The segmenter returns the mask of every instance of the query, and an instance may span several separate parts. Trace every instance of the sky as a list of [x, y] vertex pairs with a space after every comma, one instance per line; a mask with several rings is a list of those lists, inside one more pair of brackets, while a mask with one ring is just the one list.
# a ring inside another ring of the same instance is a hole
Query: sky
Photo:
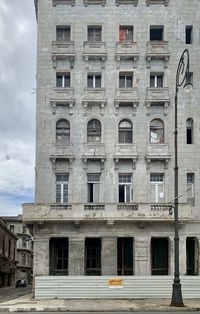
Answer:
[[35, 79], [36, 71], [36, 23], [34, 5], [34, 0], [0, 0], [0, 216], [10, 216], [17, 215], [22, 213], [22, 203], [34, 202], [34, 174], [35, 152], [35, 93], [36, 83]]

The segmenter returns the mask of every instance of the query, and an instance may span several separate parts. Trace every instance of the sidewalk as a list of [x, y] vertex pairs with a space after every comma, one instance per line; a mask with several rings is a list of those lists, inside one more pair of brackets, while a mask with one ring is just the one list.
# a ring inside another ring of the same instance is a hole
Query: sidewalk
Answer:
[[56, 311], [65, 312], [63, 311], [82, 312], [88, 312], [92, 311], [99, 312], [118, 312], [122, 311], [127, 312], [155, 311], [200, 311], [200, 299], [188, 299], [184, 300], [185, 306], [180, 308], [174, 307], [169, 306], [171, 300], [167, 299], [112, 299], [64, 299], [38, 300], [32, 299], [31, 293], [16, 299], [1, 303], [0, 304], [0, 312], [4, 312], [8, 311], [13, 312], [28, 312], [35, 311], [37, 312], [42, 311], [46, 312], [51, 311], [51, 312]]

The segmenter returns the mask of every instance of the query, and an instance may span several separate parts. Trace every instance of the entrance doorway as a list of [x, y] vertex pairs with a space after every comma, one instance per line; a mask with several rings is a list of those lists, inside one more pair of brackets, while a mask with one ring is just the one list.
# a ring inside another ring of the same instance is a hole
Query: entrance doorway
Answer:
[[186, 274], [189, 275], [198, 275], [198, 243], [196, 238], [192, 237], [187, 237], [186, 242]]
[[117, 241], [117, 274], [120, 275], [133, 275], [133, 238], [127, 238], [118, 238]]
[[101, 239], [99, 238], [86, 238], [85, 241], [85, 274], [88, 275], [101, 275]]
[[151, 241], [151, 274], [154, 275], [168, 275], [168, 267], [169, 253], [168, 255], [169, 247], [168, 238], [152, 238]]

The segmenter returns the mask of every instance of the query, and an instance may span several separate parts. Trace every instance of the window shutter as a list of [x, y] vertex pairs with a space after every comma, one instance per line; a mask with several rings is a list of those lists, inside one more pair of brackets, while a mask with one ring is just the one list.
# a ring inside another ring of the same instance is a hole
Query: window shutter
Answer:
[[120, 42], [126, 42], [126, 29], [124, 28], [120, 28], [119, 34], [119, 38]]

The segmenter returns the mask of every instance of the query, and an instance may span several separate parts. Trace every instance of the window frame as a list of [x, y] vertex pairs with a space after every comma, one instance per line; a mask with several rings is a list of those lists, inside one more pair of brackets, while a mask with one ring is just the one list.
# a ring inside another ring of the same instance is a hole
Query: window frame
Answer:
[[186, 144], [190, 145], [193, 144], [194, 144], [194, 122], [193, 118], [188, 118], [186, 121]]
[[[118, 128], [118, 143], [121, 144], [129, 144], [133, 143], [133, 125], [132, 121], [131, 121], [128, 119], [123, 119], [119, 121]], [[121, 124], [125, 122], [130, 124], [130, 127], [120, 127]], [[121, 139], [123, 138], [123, 140]], [[122, 136], [123, 134], [123, 137]]]
[[[101, 201], [101, 173], [87, 173], [87, 202], [90, 203], [100, 203]], [[98, 196], [96, 195], [95, 197], [95, 189], [98, 190]], [[91, 179], [89, 178], [93, 176], [94, 178], [96, 175], [96, 181], [95, 179]], [[97, 196], [98, 200], [96, 198]]]
[[90, 119], [87, 124], [87, 143], [101, 143], [102, 130], [101, 123], [98, 119], [94, 118], [92, 119]]
[[[133, 177], [132, 173], [118, 173], [118, 203], [129, 203], [133, 202]], [[122, 179], [122, 177], [126, 178], [125, 181], [127, 181], [127, 179], [130, 179], [129, 182], [120, 182], [120, 176]], [[123, 195], [124, 201], [121, 201], [120, 198], [120, 194], [122, 190], [123, 187]]]
[[[150, 173], [150, 198], [152, 198], [153, 197], [155, 201], [153, 202], [158, 203], [164, 203], [165, 195], [165, 174], [163, 173]], [[160, 192], [161, 193], [163, 193], [163, 197], [161, 197], [159, 196], [159, 187], [162, 187], [162, 192]], [[160, 178], [160, 180], [152, 180], [152, 176], [156, 176]], [[151, 187], [154, 187], [154, 195], [155, 196], [151, 195], [152, 191]], [[162, 202], [159, 202], [160, 199], [162, 199]]]
[[[69, 202], [69, 174], [67, 173], [57, 173], [55, 174], [56, 178], [56, 182], [55, 192], [56, 200], [56, 204], [64, 204]], [[65, 177], [65, 180], [57, 180], [58, 176], [62, 176]], [[60, 186], [60, 192], [58, 188], [58, 187]], [[65, 190], [65, 186], [66, 184], [66, 188]], [[66, 192], [66, 196], [65, 194]], [[60, 197], [59, 195], [60, 193]]]
[[[87, 28], [87, 42], [92, 43], [98, 43], [102, 42], [102, 25], [88, 25]], [[99, 30], [99, 34], [98, 33]], [[99, 39], [98, 38], [99, 35]]]
[[[70, 143], [70, 135], [71, 129], [69, 120], [63, 118], [56, 120], [56, 144], [59, 145], [69, 145]], [[66, 122], [66, 127], [62, 127], [62, 128], [58, 126], [60, 122], [61, 123], [64, 123], [62, 122]]]
[[[71, 88], [71, 72], [67, 72], [69, 71], [65, 72], [56, 72], [56, 88], [61, 89], [67, 88]], [[61, 80], [60, 82], [59, 76], [61, 79]], [[61, 84], [59, 83], [61, 82]]]
[[[119, 25], [119, 41], [121, 44], [126, 43], [131, 43], [133, 42], [134, 34], [134, 29], [132, 25]], [[126, 31], [126, 35], [124, 32], [124, 40], [122, 39], [123, 35], [122, 37], [122, 31]], [[131, 34], [130, 38], [131, 37], [130, 41], [127, 37], [129, 36], [128, 34], [129, 30]]]
[[[119, 89], [132, 89], [133, 87], [133, 72], [129, 71], [122, 71], [120, 72], [119, 73]], [[131, 79], [131, 85], [128, 81], [130, 77]]]
[[[163, 144], [165, 139], [164, 136], [165, 136], [164, 131], [164, 121], [161, 119], [157, 118], [150, 120], [149, 132], [150, 130], [150, 139], [149, 137], [150, 144]], [[152, 122], [154, 121], [157, 121], [158, 123], [158, 121], [162, 123], [162, 126], [158, 127], [160, 126], [152, 126]], [[157, 138], [156, 139], [151, 135], [156, 134], [157, 136]]]
[[151, 74], [150, 72], [150, 88], [163, 88], [164, 80], [164, 73], [156, 73], [152, 72]]
[[[150, 42], [159, 41], [161, 42], [164, 41], [164, 25], [150, 25], [149, 34], [149, 38]], [[157, 35], [159, 34], [154, 34], [153, 36], [152, 31], [154, 31], [158, 30], [156, 31], [160, 30], [161, 32], [161, 36]], [[152, 37], [161, 37], [161, 39], [158, 38], [152, 39]]]
[[[60, 43], [69, 42], [71, 41], [71, 25], [56, 25], [56, 42]], [[59, 39], [59, 31], [61, 31], [61, 35]], [[66, 29], [66, 33], [65, 35], [65, 31]]]
[[[185, 28], [185, 44], [193, 44], [193, 25], [186, 25]], [[188, 32], [189, 30], [189, 34]]]

